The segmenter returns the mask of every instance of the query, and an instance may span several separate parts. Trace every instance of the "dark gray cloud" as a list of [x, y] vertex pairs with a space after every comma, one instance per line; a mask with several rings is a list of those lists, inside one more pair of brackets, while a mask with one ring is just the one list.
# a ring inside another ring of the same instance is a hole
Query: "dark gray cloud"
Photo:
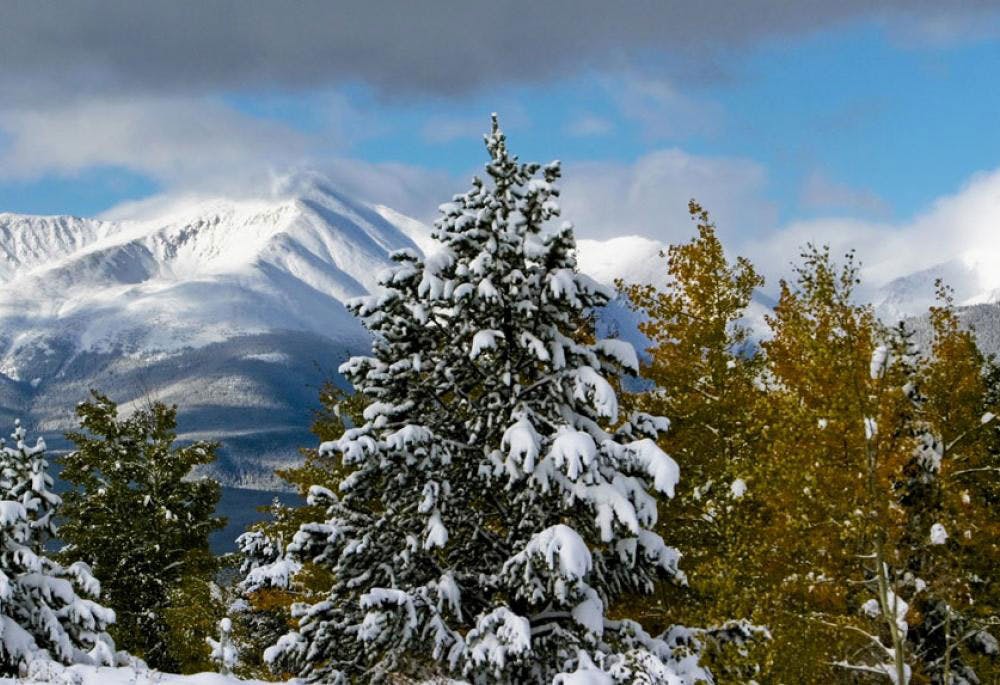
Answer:
[[[38, 97], [48, 91], [62, 95], [146, 91], [191, 93], [266, 88], [299, 89], [352, 81], [371, 83], [380, 93], [450, 95], [498, 83], [542, 80], [577, 69], [648, 59], [672, 64], [677, 72], [704, 74], [712, 70], [712, 57], [764, 39], [779, 39], [855, 19], [896, 20], [932, 28], [943, 13], [955, 11], [947, 3], [896, 0], [873, 7], [871, 0], [758, 0], [735, 2], [731, 0], [637, 0], [614, 2], [607, 0], [414, 1], [386, 0], [343, 1], [179, 0], [171, 2], [100, 0], [61, 3], [0, 0], [0, 80], [6, 99]], [[982, 11], [994, 3], [964, 3], [962, 13]]]

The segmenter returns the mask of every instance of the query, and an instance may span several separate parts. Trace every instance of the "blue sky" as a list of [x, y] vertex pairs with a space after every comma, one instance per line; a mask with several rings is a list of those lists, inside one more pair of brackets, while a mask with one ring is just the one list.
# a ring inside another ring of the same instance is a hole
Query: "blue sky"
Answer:
[[[587, 70], [554, 83], [490, 88], [458, 97], [426, 96], [385, 100], [361, 83], [317, 92], [257, 92], [220, 95], [232, 108], [256, 118], [276, 121], [298, 131], [322, 135], [336, 114], [330, 100], [346, 102], [366, 119], [338, 150], [371, 162], [398, 162], [461, 175], [473, 169], [483, 160], [479, 133], [488, 126], [488, 113], [497, 109], [523, 158], [629, 162], [654, 149], [677, 146], [692, 154], [744, 158], [763, 164], [769, 177], [767, 191], [786, 218], [814, 213], [816, 209], [800, 202], [801, 188], [811, 174], [880, 199], [886, 212], [897, 217], [912, 215], [940, 194], [954, 190], [974, 172], [995, 168], [1000, 160], [1000, 134], [995, 131], [1000, 109], [1000, 90], [994, 86], [1000, 66], [1000, 41], [983, 39], [924, 46], [895, 42], [885, 28], [863, 22], [810, 36], [772, 41], [732, 56], [723, 66], [729, 72], [714, 83], [685, 86], [658, 81], [655, 66], [603, 73]], [[92, 215], [125, 200], [146, 196], [165, 187], [152, 176], [121, 165], [99, 164], [68, 172], [55, 170], [0, 182], [0, 205], [5, 211]], [[671, 88], [682, 104], [661, 101], [656, 94], [645, 94], [647, 115], [628, 111], [624, 82], [632, 77]], [[863, 208], [846, 206], [830, 208], [858, 213]]]
[[[137, 56], [96, 53], [90, 32], [66, 29], [80, 52], [54, 68], [17, 55], [0, 79], [14, 83], [14, 106], [0, 104], [0, 211], [97, 215], [127, 200], [180, 191], [245, 192], [268, 176], [299, 168], [318, 168], [356, 192], [429, 220], [436, 205], [458, 189], [483, 160], [481, 135], [496, 110], [521, 158], [565, 161], [568, 202], [583, 236], [604, 237], [634, 231], [669, 241], [683, 229], [654, 226], [660, 220], [684, 227], [684, 196], [696, 195], [731, 224], [731, 234], [746, 239], [841, 218], [870, 223], [874, 230], [901, 230], [1000, 165], [999, 23], [992, 8], [958, 17], [915, 11], [869, 13], [862, 9], [831, 17], [821, 4], [794, 17], [780, 17], [788, 5], [760, 3], [760, 21], [751, 13], [727, 23], [674, 8], [662, 17], [626, 16], [606, 32], [558, 35], [535, 56], [531, 41], [506, 49], [518, 26], [507, 27], [490, 52], [472, 46], [438, 54], [434, 45], [393, 46], [411, 37], [403, 17], [398, 40], [382, 35], [344, 57], [338, 53], [286, 57], [294, 43], [279, 44], [250, 71], [236, 63], [254, 50], [214, 55], [202, 44], [192, 61], [150, 48], [149, 65], [132, 68]], [[621, 224], [587, 198], [602, 178], [613, 179], [625, 194]], [[82, 73], [96, 85], [75, 85], [66, 75], [86, 60]], [[655, 25], [632, 42], [625, 32], [662, 20], [662, 41]], [[361, 34], [367, 24], [345, 12], [347, 30]], [[645, 188], [639, 175], [652, 169], [662, 188]], [[572, 50], [593, 43], [602, 47], [577, 58]], [[566, 11], [554, 14], [552, 26], [562, 27]], [[326, 59], [330, 70], [305, 68]], [[680, 22], [671, 42], [667, 27]], [[371, 25], [383, 31], [383, 16]]]

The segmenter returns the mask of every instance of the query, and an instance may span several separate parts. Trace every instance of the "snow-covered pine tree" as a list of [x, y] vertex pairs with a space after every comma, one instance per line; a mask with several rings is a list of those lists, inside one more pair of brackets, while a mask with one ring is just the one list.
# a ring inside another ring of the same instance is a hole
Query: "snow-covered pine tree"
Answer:
[[0, 445], [3, 445], [0, 466], [0, 477], [5, 486], [4, 499], [16, 501], [22, 504], [30, 519], [29, 523], [31, 534], [29, 543], [36, 554], [42, 551], [47, 541], [55, 535], [54, 511], [61, 505], [61, 498], [52, 491], [53, 480], [48, 471], [44, 440], [40, 437], [34, 447], [29, 447], [25, 442], [26, 432], [17, 419], [13, 433], [14, 447], [7, 447], [0, 439]]
[[[336, 454], [320, 454], [317, 449], [302, 450], [305, 458], [301, 464], [277, 470], [276, 474], [303, 496], [303, 505], [290, 507], [275, 500], [270, 507], [268, 519], [254, 523], [248, 531], [237, 538], [240, 580], [235, 584], [236, 596], [229, 608], [233, 621], [233, 642], [240, 655], [239, 675], [243, 677], [265, 677], [269, 671], [263, 660], [264, 651], [286, 633], [291, 622], [292, 603], [307, 603], [324, 597], [332, 582], [329, 572], [315, 565], [302, 565], [288, 555], [287, 545], [302, 524], [324, 517], [324, 508], [304, 503], [312, 486], [319, 484], [334, 490], [348, 471], [342, 467]], [[347, 427], [363, 424], [364, 397], [357, 393], [350, 395], [333, 382], [327, 382], [320, 388], [318, 408], [310, 430], [320, 443], [339, 438]]]
[[12, 436], [14, 447], [6, 446], [0, 439], [0, 673], [19, 674], [31, 661], [52, 659], [66, 664], [79, 663], [114, 665], [116, 658], [113, 641], [104, 631], [115, 619], [114, 612], [94, 601], [100, 594], [100, 585], [86, 564], [78, 562], [65, 567], [45, 555], [45, 542], [56, 533], [53, 517], [62, 500], [50, 490], [52, 480], [47, 471], [44, 442], [40, 437], [34, 446], [27, 445], [25, 429], [17, 422]]
[[302, 526], [289, 547], [301, 559], [328, 567], [336, 579], [324, 601], [295, 608], [300, 625], [265, 654], [274, 667], [326, 682], [386, 679], [391, 673], [441, 673], [477, 682], [551, 682], [570, 672], [614, 682], [691, 682], [709, 676], [698, 667], [693, 633], [679, 627], [656, 639], [634, 621], [609, 619], [605, 610], [620, 594], [650, 592], [659, 577], [681, 579], [677, 552], [652, 531], [658, 511], [650, 489], [672, 496], [679, 467], [653, 440], [667, 421], [642, 414], [620, 421], [613, 381], [623, 371], [636, 372], [637, 360], [631, 345], [615, 340], [590, 341], [589, 314], [608, 300], [610, 292], [576, 271], [572, 226], [543, 234], [545, 221], [557, 216], [559, 165], [521, 164], [510, 153], [495, 119], [487, 140], [489, 185], [476, 178], [471, 190], [442, 206], [435, 234], [441, 250], [424, 260], [407, 250], [393, 256], [398, 265], [382, 276], [383, 293], [351, 303], [374, 336], [373, 355], [350, 359], [340, 370], [371, 403], [364, 412], [366, 423], [320, 449], [339, 452], [352, 471], [337, 493], [314, 487], [310, 499], [326, 506], [327, 519]]

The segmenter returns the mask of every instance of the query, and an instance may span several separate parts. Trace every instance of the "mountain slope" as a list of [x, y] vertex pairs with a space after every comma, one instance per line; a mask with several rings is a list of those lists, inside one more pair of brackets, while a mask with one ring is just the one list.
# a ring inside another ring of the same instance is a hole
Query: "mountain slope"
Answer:
[[349, 200], [315, 178], [291, 179], [270, 199], [185, 201], [150, 215], [113, 221], [0, 214], [0, 421], [8, 425], [16, 415], [26, 418], [48, 437], [73, 427], [72, 407], [94, 386], [111, 394], [125, 406], [152, 398], [181, 404], [182, 438], [207, 437], [224, 441], [223, 459], [214, 473], [227, 484], [269, 484], [273, 467], [295, 457], [295, 446], [311, 444], [306, 430], [320, 385], [347, 356], [368, 348], [368, 336], [342, 303], [373, 289], [393, 250], [416, 247], [414, 241], [372, 207]]
[[[56, 449], [66, 446], [57, 436], [75, 427], [73, 408], [93, 387], [109, 393], [127, 409], [153, 399], [179, 404], [181, 437], [222, 440], [223, 450], [213, 473], [227, 485], [273, 487], [273, 469], [296, 457], [298, 446], [313, 444], [308, 428], [322, 382], [337, 378], [336, 367], [349, 356], [369, 349], [368, 334], [343, 305], [347, 299], [373, 291], [392, 251], [405, 248], [428, 252], [435, 248], [428, 227], [387, 207], [352, 201], [315, 176], [288, 178], [264, 197], [241, 199], [185, 199], [140, 203], [104, 220], [0, 214], [0, 431], [21, 416]], [[875, 301], [884, 320], [922, 315], [932, 300], [936, 277], [954, 285], [958, 302], [976, 305], [963, 310], [963, 320], [976, 327], [985, 351], [1000, 351], [1000, 308], [995, 303], [1000, 279], [987, 260], [969, 258], [945, 263], [892, 282], [880, 290]], [[609, 286], [616, 280], [662, 284], [665, 276], [660, 242], [639, 236], [624, 236], [607, 241], [579, 240], [578, 259], [581, 270]], [[637, 330], [638, 318], [623, 301], [615, 300], [598, 316], [601, 335], [621, 335], [641, 349], [647, 344]], [[763, 318], [775, 303], [757, 292], [744, 321], [759, 339], [769, 333]]]

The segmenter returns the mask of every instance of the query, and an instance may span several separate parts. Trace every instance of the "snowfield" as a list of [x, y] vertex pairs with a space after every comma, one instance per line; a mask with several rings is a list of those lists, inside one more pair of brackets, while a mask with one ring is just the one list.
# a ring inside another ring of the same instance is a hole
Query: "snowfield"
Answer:
[[0, 685], [20, 685], [42, 683], [57, 685], [234, 685], [240, 683], [252, 685], [265, 685], [265, 681], [253, 680], [242, 680], [233, 676], [226, 676], [215, 673], [203, 673], [188, 675], [169, 674], [147, 669], [128, 667], [98, 667], [78, 665], [64, 667], [52, 662], [36, 662], [30, 667], [27, 677], [11, 678], [0, 678]]

